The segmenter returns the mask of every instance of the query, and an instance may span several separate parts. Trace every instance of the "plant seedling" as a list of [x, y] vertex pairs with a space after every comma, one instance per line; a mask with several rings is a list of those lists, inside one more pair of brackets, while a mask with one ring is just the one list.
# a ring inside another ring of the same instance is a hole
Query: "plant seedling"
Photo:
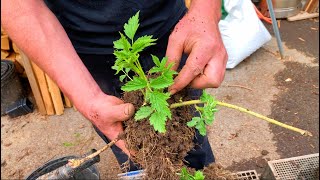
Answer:
[[[151, 36], [144, 36], [140, 37], [135, 40], [135, 35], [139, 25], [139, 12], [129, 19], [129, 21], [124, 26], [124, 34], [120, 33], [120, 39], [114, 42], [114, 47], [115, 49], [114, 54], [116, 57], [115, 65], [111, 68], [115, 69], [117, 74], [121, 72], [125, 73], [119, 77], [122, 82], [126, 77], [128, 80], [124, 86], [120, 89], [127, 92], [140, 90], [144, 96], [144, 105], [138, 109], [134, 118], [138, 121], [145, 119], [149, 119], [150, 124], [154, 127], [155, 130], [161, 133], [165, 133], [166, 131], [165, 127], [167, 119], [171, 119], [171, 113], [169, 105], [167, 101], [170, 97], [170, 94], [165, 90], [174, 83], [173, 76], [178, 73], [172, 70], [171, 69], [173, 64], [166, 65], [169, 58], [165, 57], [160, 60], [157, 56], [151, 55], [153, 61], [155, 66], [150, 69], [147, 74], [145, 74], [139, 61], [139, 52], [150, 46], [155, 45], [156, 40]], [[210, 125], [213, 121], [216, 103], [213, 97], [206, 93], [203, 93], [200, 100], [207, 103], [202, 107], [195, 105], [196, 110], [200, 113], [200, 117], [194, 117], [187, 125], [191, 127], [194, 127], [199, 130], [200, 134], [204, 136], [206, 133], [206, 129], [205, 125]], [[133, 77], [129, 76], [130, 71], [134, 72]]]

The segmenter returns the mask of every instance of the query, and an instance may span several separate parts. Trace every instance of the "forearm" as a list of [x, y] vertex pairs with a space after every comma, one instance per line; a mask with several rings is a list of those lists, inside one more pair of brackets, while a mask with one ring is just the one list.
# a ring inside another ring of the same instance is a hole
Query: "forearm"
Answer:
[[28, 1], [10, 0], [3, 0], [1, 3], [1, 24], [10, 37], [17, 45], [29, 57], [55, 81], [61, 89], [71, 100], [79, 110], [82, 109], [87, 108], [83, 102], [91, 102], [97, 94], [102, 92], [76, 53], [66, 33], [54, 14], [47, 8], [43, 1], [36, 1], [32, 0]]
[[218, 23], [221, 17], [221, 0], [192, 0], [191, 3], [189, 10], [189, 12], [195, 13], [196, 14], [200, 16], [203, 16], [210, 20], [213, 20]]

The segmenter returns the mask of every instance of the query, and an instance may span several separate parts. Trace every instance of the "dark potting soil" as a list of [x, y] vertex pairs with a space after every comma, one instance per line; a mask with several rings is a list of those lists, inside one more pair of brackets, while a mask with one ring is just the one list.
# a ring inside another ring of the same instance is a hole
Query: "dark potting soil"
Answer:
[[[184, 106], [179, 108], [171, 109], [172, 115], [172, 119], [167, 121], [166, 126], [166, 133], [157, 133], [150, 124], [148, 120], [145, 119], [140, 121], [136, 121], [132, 118], [124, 122], [125, 130], [125, 139], [128, 149], [135, 151], [135, 156], [131, 158], [133, 162], [138, 163], [145, 171], [147, 179], [180, 179], [177, 174], [184, 165], [184, 158], [193, 147], [194, 129], [186, 126], [186, 122], [190, 121], [192, 117], [189, 107]], [[136, 91], [123, 94], [123, 101], [133, 103], [137, 111], [143, 104], [143, 97], [141, 92]], [[184, 101], [190, 100], [185, 90], [176, 94], [170, 99], [168, 100], [169, 104], [177, 102], [181, 99]]]
[[[184, 158], [187, 154], [194, 146], [193, 140], [195, 131], [194, 128], [186, 127], [186, 123], [192, 119], [192, 116], [190, 107], [185, 106], [180, 108], [171, 109], [172, 119], [167, 121], [166, 128], [166, 133], [160, 133], [156, 132], [147, 120], [136, 121], [132, 118], [124, 122], [125, 129], [124, 136], [128, 149], [132, 150], [136, 154], [130, 159], [134, 162], [140, 165], [144, 170], [146, 174], [146, 179], [168, 179], [172, 180], [181, 178], [176, 174], [181, 172], [181, 168], [185, 166], [184, 162], [185, 162]], [[203, 169], [205, 179], [212, 180], [217, 180], [222, 179], [227, 180], [232, 179], [231, 172], [221, 166], [213, 163]], [[133, 104], [137, 110], [143, 105], [143, 94], [139, 91], [124, 93], [123, 98], [124, 102], [129, 102]], [[186, 90], [183, 90], [174, 95], [168, 100], [169, 104], [175, 103], [181, 101], [181, 100], [186, 101], [190, 100]], [[190, 173], [194, 174], [195, 170], [188, 168]]]

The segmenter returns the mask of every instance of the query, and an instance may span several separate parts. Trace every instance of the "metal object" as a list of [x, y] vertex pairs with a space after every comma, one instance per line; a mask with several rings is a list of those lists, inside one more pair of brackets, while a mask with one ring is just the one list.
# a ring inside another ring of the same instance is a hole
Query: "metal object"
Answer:
[[306, 180], [314, 180], [319, 179], [319, 153], [314, 154], [290, 158], [271, 161], [268, 162], [268, 168], [263, 174], [261, 178], [261, 179], [272, 180]]
[[273, 5], [271, 0], [267, 0], [267, 3], [271, 19], [272, 19], [272, 24], [275, 36], [276, 36], [276, 38], [279, 50], [281, 58], [282, 60], [284, 57], [284, 53], [282, 44], [280, 35], [275, 16], [273, 8]]
[[302, 8], [302, 4], [301, 0], [277, 0], [273, 1], [273, 4], [275, 16], [277, 18], [285, 18], [290, 17], [296, 15], [300, 12]]

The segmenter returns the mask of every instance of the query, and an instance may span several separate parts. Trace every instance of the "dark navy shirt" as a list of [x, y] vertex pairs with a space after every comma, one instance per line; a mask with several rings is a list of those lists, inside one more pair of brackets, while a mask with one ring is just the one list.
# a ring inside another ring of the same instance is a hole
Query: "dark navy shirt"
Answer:
[[140, 11], [140, 26], [136, 35], [136, 37], [144, 35], [152, 35], [156, 38], [161, 38], [164, 34], [168, 33], [186, 11], [184, 0], [45, 0], [46, 3], [51, 10], [56, 16], [64, 28], [77, 52], [85, 54], [113, 54], [113, 41], [119, 38], [119, 31], [123, 31], [123, 26], [128, 20], [132, 16], [138, 11]]

